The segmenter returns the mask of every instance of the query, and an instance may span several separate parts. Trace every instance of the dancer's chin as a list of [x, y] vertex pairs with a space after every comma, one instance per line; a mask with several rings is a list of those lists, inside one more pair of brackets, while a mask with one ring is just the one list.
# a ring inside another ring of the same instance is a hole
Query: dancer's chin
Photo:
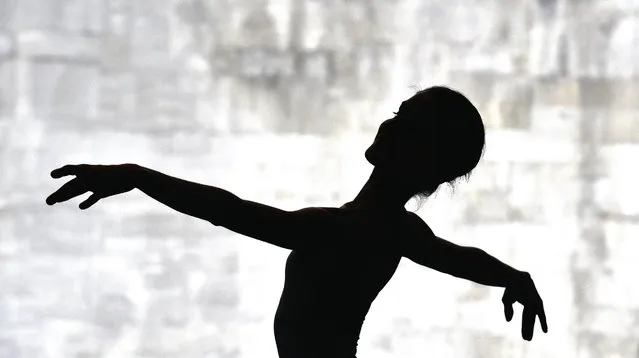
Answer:
[[375, 166], [379, 163], [378, 158], [375, 154], [376, 153], [372, 150], [372, 146], [365, 151], [365, 157], [368, 162], [374, 166]]

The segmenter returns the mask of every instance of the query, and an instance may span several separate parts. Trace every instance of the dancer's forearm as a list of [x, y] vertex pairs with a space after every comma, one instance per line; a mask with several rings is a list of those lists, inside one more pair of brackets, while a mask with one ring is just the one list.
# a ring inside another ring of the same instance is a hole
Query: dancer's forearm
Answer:
[[134, 164], [133, 171], [135, 187], [157, 201], [181, 213], [214, 223], [218, 221], [224, 221], [224, 212], [232, 212], [231, 208], [242, 200], [239, 197], [225, 190], [215, 187], [188, 181], [170, 176], [160, 172]]
[[481, 284], [491, 286], [505, 287], [511, 282], [525, 273], [516, 269], [502, 262], [481, 249], [473, 247], [464, 247], [458, 250], [454, 256], [450, 258], [450, 263], [446, 269], [447, 273], [457, 277], [466, 279]]

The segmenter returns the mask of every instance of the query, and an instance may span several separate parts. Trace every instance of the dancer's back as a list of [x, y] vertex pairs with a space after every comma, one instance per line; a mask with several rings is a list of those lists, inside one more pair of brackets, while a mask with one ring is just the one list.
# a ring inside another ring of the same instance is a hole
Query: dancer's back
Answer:
[[286, 263], [285, 284], [275, 319], [274, 330], [280, 358], [325, 357], [337, 358], [346, 357], [355, 358], [357, 342], [363, 321], [373, 301], [393, 275], [401, 259], [397, 242], [405, 230], [408, 212], [395, 215], [369, 214], [358, 210], [342, 208], [323, 208], [332, 214], [333, 221], [326, 225], [334, 225], [335, 233], [346, 244], [335, 250], [329, 246], [309, 247], [291, 252]]

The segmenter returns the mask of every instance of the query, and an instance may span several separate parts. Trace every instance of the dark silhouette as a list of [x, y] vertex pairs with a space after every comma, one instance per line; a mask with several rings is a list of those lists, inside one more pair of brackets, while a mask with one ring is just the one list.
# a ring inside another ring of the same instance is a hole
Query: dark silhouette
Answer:
[[340, 207], [311, 207], [288, 211], [242, 199], [223, 189], [182, 180], [135, 164], [109, 165], [66, 165], [51, 172], [53, 179], [68, 175], [77, 176], [46, 199], [47, 205], [62, 202], [91, 191], [92, 195], [79, 206], [85, 210], [101, 199], [137, 188], [152, 198], [180, 212], [259, 240], [291, 250], [286, 263], [284, 290], [273, 322], [279, 357], [354, 357], [363, 321], [373, 301], [393, 275], [402, 257], [429, 268], [485, 285], [505, 287], [502, 301], [507, 322], [513, 317], [513, 302], [523, 304], [522, 335], [525, 340], [532, 340], [535, 320], [538, 315], [543, 331], [548, 332], [542, 301], [529, 274], [510, 267], [478, 248], [459, 246], [436, 236], [420, 217], [404, 208], [408, 200], [415, 196], [426, 199], [444, 182], [453, 185], [461, 178], [467, 178], [479, 162], [485, 148], [485, 134], [481, 116], [469, 100], [457, 91], [444, 87], [432, 87], [421, 91], [402, 103], [394, 117], [382, 122], [372, 145], [365, 151], [365, 157], [374, 167], [369, 179], [356, 197]]

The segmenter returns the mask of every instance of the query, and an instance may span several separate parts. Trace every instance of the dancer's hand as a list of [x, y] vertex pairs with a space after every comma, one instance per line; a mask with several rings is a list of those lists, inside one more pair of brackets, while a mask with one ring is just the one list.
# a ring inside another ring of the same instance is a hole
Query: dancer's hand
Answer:
[[522, 316], [522, 338], [528, 341], [532, 340], [536, 316], [538, 316], [543, 332], [547, 333], [548, 329], [542, 300], [538, 292], [531, 277], [528, 273], [524, 272], [505, 288], [504, 294], [502, 299], [506, 321], [510, 322], [514, 314], [512, 306], [514, 302], [519, 302], [524, 306]]
[[58, 178], [70, 175], [75, 175], [76, 177], [65, 184], [47, 198], [46, 203], [51, 206], [56, 203], [63, 202], [90, 191], [93, 193], [90, 197], [79, 205], [79, 208], [83, 210], [89, 208], [101, 199], [118, 194], [124, 193], [134, 189], [134, 182], [135, 164], [109, 165], [97, 165], [81, 164], [79, 165], [66, 165], [51, 172], [51, 178]]

